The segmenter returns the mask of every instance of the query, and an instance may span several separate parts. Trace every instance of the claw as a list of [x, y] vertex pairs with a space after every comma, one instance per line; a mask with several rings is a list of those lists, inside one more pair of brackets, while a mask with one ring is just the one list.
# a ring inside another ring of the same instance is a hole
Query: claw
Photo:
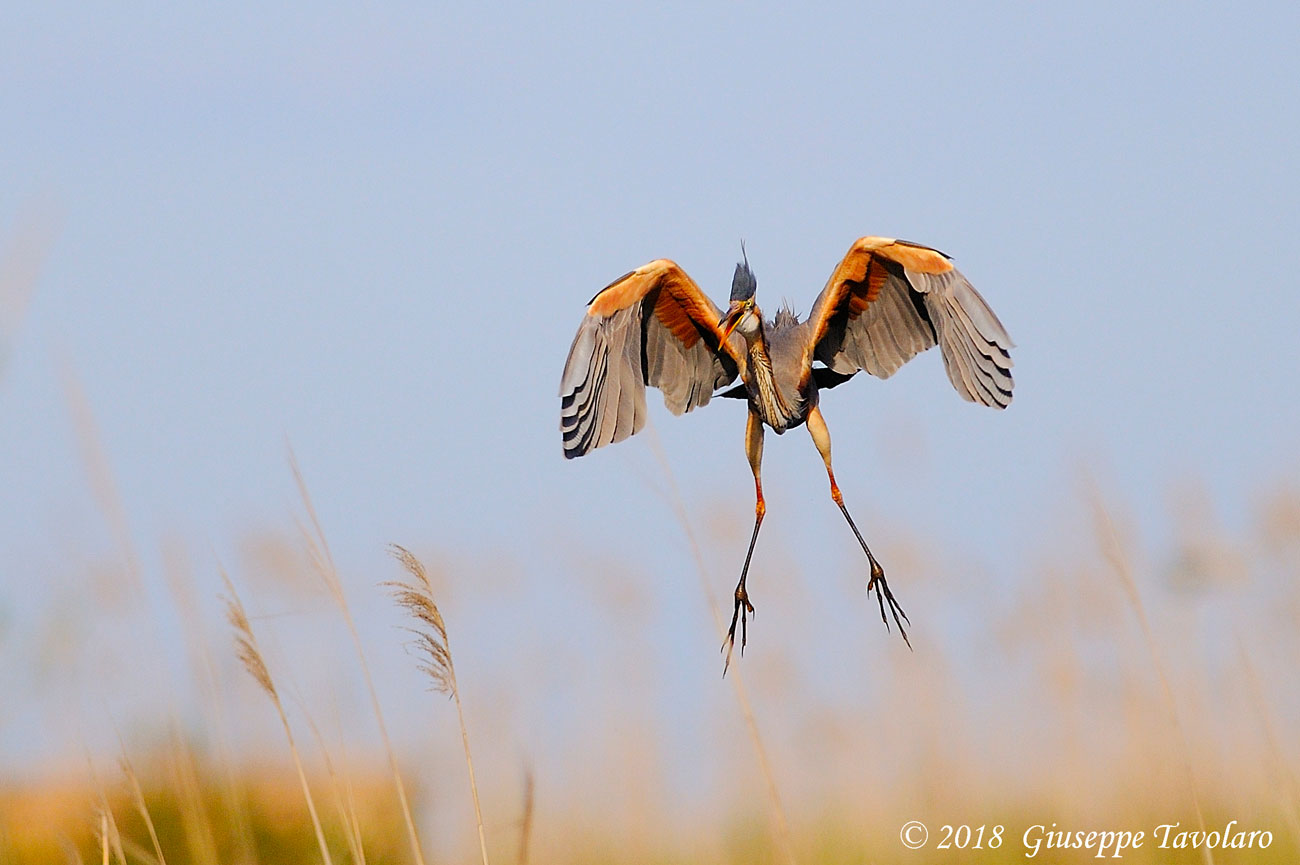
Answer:
[[734, 648], [734, 638], [738, 619], [741, 629], [741, 649], [742, 657], [747, 641], [747, 616], [754, 614], [755, 610], [749, 600], [743, 585], [737, 587], [735, 594], [735, 603], [732, 620], [722, 648], [726, 655], [726, 659], [724, 663], [724, 677], [728, 669]]
[[912, 648], [902, 621], [905, 621], [910, 625], [910, 619], [895, 598], [892, 593], [885, 578], [884, 570], [872, 556], [870, 560], [871, 570], [871, 577], [867, 586], [868, 597], [875, 590], [880, 610], [882, 620], [889, 631], [889, 622], [885, 612], [885, 604], [888, 602], [890, 612], [908, 648]]

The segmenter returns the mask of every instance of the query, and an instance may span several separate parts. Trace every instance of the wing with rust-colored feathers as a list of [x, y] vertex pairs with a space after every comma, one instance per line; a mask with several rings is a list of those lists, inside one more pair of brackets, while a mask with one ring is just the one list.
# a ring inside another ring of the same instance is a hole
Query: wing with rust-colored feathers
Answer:
[[924, 246], [887, 238], [863, 237], [854, 243], [815, 302], [808, 321], [801, 326], [808, 329], [805, 369], [816, 359], [837, 373], [852, 374], [861, 369], [885, 379], [918, 353], [938, 343], [950, 381], [964, 399], [1003, 409], [1012, 402], [1011, 339], [991, 308], [944, 254]]
[[733, 381], [745, 363], [739, 336], [733, 336], [728, 344], [717, 327], [722, 312], [674, 262], [660, 258], [616, 280], [593, 298], [569, 352], [561, 383], [561, 428], [565, 457], [574, 458], [610, 443], [621, 441], [642, 429], [646, 416], [645, 385], [660, 388], [668, 409], [678, 415], [708, 403], [716, 389]]

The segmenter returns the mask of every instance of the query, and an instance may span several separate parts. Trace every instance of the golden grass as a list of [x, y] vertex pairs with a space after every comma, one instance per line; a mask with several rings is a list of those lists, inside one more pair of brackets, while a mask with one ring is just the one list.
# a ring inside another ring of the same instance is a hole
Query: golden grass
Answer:
[[166, 865], [166, 859], [161, 847], [156, 828], [144, 797], [143, 790], [133, 767], [124, 751], [120, 759], [120, 766], [128, 783], [133, 803], [145, 824], [156, 859], [159, 865]]
[[329, 782], [329, 787], [337, 821], [342, 829], [352, 861], [358, 865], [365, 865], [366, 860], [364, 842], [350, 788], [346, 780], [337, 769], [318, 727], [309, 713], [304, 710], [303, 715], [315, 742]]
[[115, 857], [114, 861], [127, 865], [122, 840], [113, 811], [104, 788], [88, 756], [87, 761], [90, 768], [90, 775], [97, 801], [95, 807], [98, 820], [97, 836], [101, 852], [101, 858], [105, 865], [110, 861], [110, 853]]
[[[411, 622], [422, 675], [456, 703], [459, 732], [424, 740], [419, 761], [400, 762], [392, 742], [372, 751], [344, 734], [345, 747], [367, 755], [355, 763], [311, 721], [312, 692], [300, 706], [317, 747], [299, 751], [275, 674], [294, 666], [262, 651], [263, 629], [325, 644], [299, 616], [252, 621], [227, 577], [225, 607], [235, 644], [205, 661], [201, 646], [190, 647], [203, 714], [185, 733], [172, 722], [122, 759], [115, 783], [103, 787], [92, 772], [77, 778], [0, 779], [0, 862], [222, 863], [300, 862], [315, 844], [324, 862], [417, 863], [408, 823], [421, 813], [431, 861], [463, 861], [509, 850], [519, 863], [892, 863], [938, 861], [939, 851], [909, 852], [897, 842], [900, 823], [1005, 824], [1012, 843], [997, 851], [953, 851], [951, 861], [995, 864], [1025, 860], [1017, 835], [1034, 822], [1147, 828], [1166, 821], [1215, 830], [1231, 819], [1274, 832], [1272, 847], [1254, 851], [1137, 851], [1122, 860], [1129, 863], [1239, 862], [1262, 865], [1300, 861], [1296, 684], [1300, 525], [1289, 519], [1291, 500], [1275, 501], [1240, 538], [1250, 582], [1226, 582], [1205, 598], [1177, 594], [1158, 564], [1181, 556], [1144, 551], [1119, 508], [1093, 494], [1078, 525], [1081, 555], [1055, 537], [1043, 563], [997, 598], [983, 595], [977, 613], [992, 620], [986, 633], [943, 639], [943, 607], [970, 622], [975, 575], [951, 575], [941, 556], [920, 547], [890, 557], [910, 574], [933, 635], [905, 667], [879, 663], [879, 642], [859, 611], [770, 606], [784, 626], [728, 674], [730, 692], [718, 683], [713, 654], [682, 670], [648, 654], [661, 649], [663, 623], [596, 608], [620, 639], [600, 659], [553, 646], [537, 658], [492, 663], [474, 655], [474, 640], [457, 641], [465, 674], [494, 711], [467, 719], [448, 629], [501, 602], [500, 586], [467, 569], [448, 568], [447, 577], [467, 592], [451, 610], [438, 607], [430, 572], [409, 550], [393, 548], [404, 578], [388, 585]], [[511, 696], [533, 703], [585, 676], [605, 698], [579, 706], [568, 750], [531, 753], [520, 798], [517, 749], [536, 746], [510, 726]], [[272, 702], [286, 738], [270, 758], [236, 735], [241, 760], [228, 761], [219, 734], [228, 721], [209, 706], [212, 698], [236, 721], [256, 718], [226, 680], [246, 673]], [[698, 672], [709, 694], [683, 716], [699, 730], [671, 729], [653, 714], [666, 682]], [[690, 790], [661, 765], [683, 737], [696, 744], [690, 768], [709, 763], [736, 785]], [[669, 500], [689, 542], [720, 644], [724, 623], [710, 594], [701, 536], [667, 475]], [[342, 588], [305, 487], [311, 557]], [[430, 782], [406, 807], [394, 807], [395, 765]], [[612, 557], [597, 578], [634, 584], [643, 576]], [[1240, 635], [1217, 614], [1226, 601], [1250, 617], [1252, 629]], [[182, 614], [187, 638], [202, 642], [201, 611]], [[464, 758], [470, 796], [442, 767]], [[454, 830], [472, 809], [477, 838]], [[1094, 861], [1065, 850], [1042, 862]], [[787, 601], [807, 592], [793, 572]], [[118, 684], [78, 682], [89, 694]], [[766, 557], [782, 561], [779, 532]], [[469, 750], [472, 719], [480, 763]], [[843, 638], [843, 620], [863, 626]], [[483, 815], [513, 814], [495, 825]], [[1227, 634], [1227, 652], [1210, 648]]]
[[309, 553], [316, 571], [325, 584], [329, 594], [343, 616], [357, 656], [392, 774], [411, 849], [416, 865], [425, 865], [422, 849], [405, 785], [361, 640], [324, 532], [294, 453], [289, 446], [288, 455], [290, 467], [312, 527], [312, 532], [300, 527], [300, 531], [308, 546]]
[[[1101, 495], [1094, 485], [1091, 489], [1091, 502], [1098, 542], [1104, 558], [1118, 579], [1138, 620], [1146, 649], [1159, 680], [1164, 704], [1182, 756], [1182, 766], [1199, 828], [1202, 833], [1207, 831], [1197, 776], [1191, 757], [1191, 750], [1178, 708], [1170, 678], [1155, 639], [1148, 616], [1134, 577], [1131, 553], [1123, 543]], [[1214, 865], [1214, 858], [1211, 848], [1203, 847], [1200, 852], [1207, 865]]]
[[228, 620], [233, 630], [237, 656], [248, 673], [272, 701], [282, 725], [299, 779], [322, 859], [325, 865], [332, 865], [332, 859], [324, 834], [304, 767], [284, 707], [259, 647], [245, 610], [233, 584], [223, 572], [222, 578], [228, 593], [225, 600]]
[[517, 859], [518, 865], [527, 865], [529, 857], [529, 845], [532, 833], [534, 813], [535, 780], [533, 772], [530, 768], [525, 772], [522, 814], [520, 821], [519, 841]]
[[[216, 748], [219, 772], [220, 810], [230, 825], [235, 843], [227, 861], [240, 865], [251, 865], [255, 860], [251, 820], [240, 792], [236, 768], [229, 739], [229, 706], [223, 696], [219, 677], [204, 622], [193, 576], [179, 549], [171, 544], [164, 552], [166, 583], [180, 618], [194, 677], [198, 681], [204, 716], [208, 721], [209, 733]], [[213, 862], [218, 861], [208, 839], [194, 839], [203, 848], [200, 861]], [[179, 753], [184, 743], [173, 729], [173, 753]], [[192, 779], [192, 761], [185, 759], [188, 770], [185, 775], [188, 781]]]
[[482, 864], [488, 865], [488, 853], [481, 805], [460, 693], [444, 620], [433, 597], [433, 590], [426, 568], [420, 560], [404, 547], [393, 545], [390, 550], [409, 575], [409, 580], [386, 582], [397, 603], [415, 620], [416, 626], [408, 629], [415, 637], [414, 644], [416, 655], [422, 659], [417, 665], [429, 678], [435, 691], [451, 696], [456, 706], [477, 826]]

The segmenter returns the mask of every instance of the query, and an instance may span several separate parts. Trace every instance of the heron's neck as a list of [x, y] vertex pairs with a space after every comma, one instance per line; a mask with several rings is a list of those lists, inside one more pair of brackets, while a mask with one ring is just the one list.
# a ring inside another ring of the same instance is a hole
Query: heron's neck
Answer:
[[765, 420], [775, 429], [783, 430], [794, 417], [795, 413], [781, 394], [776, 382], [762, 324], [751, 339], [747, 340], [749, 359], [749, 365], [757, 394], [757, 402]]

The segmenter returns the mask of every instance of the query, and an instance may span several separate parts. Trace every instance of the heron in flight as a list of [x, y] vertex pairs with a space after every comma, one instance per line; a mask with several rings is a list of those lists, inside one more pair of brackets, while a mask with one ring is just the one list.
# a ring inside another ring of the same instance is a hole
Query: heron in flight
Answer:
[[[746, 399], [748, 407], [745, 445], [756, 489], [755, 524], [735, 593], [733, 616], [724, 646], [730, 655], [739, 619], [742, 653], [746, 642], [747, 616], [754, 610], [746, 590], [746, 577], [765, 511], [760, 473], [765, 425], [779, 434], [805, 424], [825, 464], [831, 493], [871, 565], [867, 593], [874, 591], [887, 629], [886, 603], [905, 642], [911, 646], [902, 622], [912, 624], [890, 590], [885, 575], [846, 508], [832, 468], [830, 435], [819, 407], [820, 391], [838, 386], [861, 371], [886, 379], [917, 354], [938, 344], [950, 382], [964, 399], [1002, 410], [1012, 401], [1011, 340], [994, 312], [944, 252], [898, 239], [867, 236], [854, 241], [802, 323], [787, 306], [765, 321], [755, 301], [756, 280], [744, 253], [734, 272], [729, 307], [724, 313], [674, 261], [657, 259], [615, 280], [592, 299], [570, 349], [561, 383], [561, 428], [565, 458], [575, 458], [640, 432], [646, 420], [645, 386], [660, 388], [669, 411], [678, 415], [708, 403], [713, 396]], [[716, 394], [739, 377], [742, 384]]]

